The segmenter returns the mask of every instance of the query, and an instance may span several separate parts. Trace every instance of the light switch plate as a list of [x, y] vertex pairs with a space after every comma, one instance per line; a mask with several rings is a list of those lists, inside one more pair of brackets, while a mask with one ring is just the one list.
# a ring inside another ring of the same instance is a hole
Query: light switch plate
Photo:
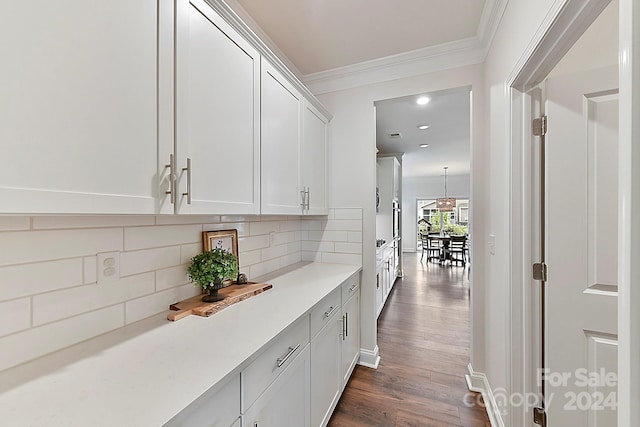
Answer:
[[100, 284], [117, 281], [120, 277], [120, 252], [117, 251], [113, 252], [97, 253], [97, 283]]

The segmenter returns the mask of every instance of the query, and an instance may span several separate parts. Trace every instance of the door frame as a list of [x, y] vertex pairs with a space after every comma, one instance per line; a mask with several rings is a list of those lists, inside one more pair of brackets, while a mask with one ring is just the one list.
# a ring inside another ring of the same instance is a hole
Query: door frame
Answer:
[[[556, 0], [529, 47], [523, 54], [507, 81], [510, 105], [509, 133], [512, 143], [510, 147], [510, 229], [509, 242], [512, 255], [509, 267], [510, 287], [510, 322], [507, 340], [511, 365], [509, 381], [511, 393], [523, 396], [537, 393], [537, 385], [532, 379], [531, 369], [539, 352], [539, 343], [535, 342], [536, 317], [531, 309], [537, 302], [538, 284], [532, 280], [531, 265], [537, 260], [531, 249], [532, 223], [533, 174], [529, 157], [533, 142], [530, 123], [532, 98], [527, 92], [542, 81], [612, 0]], [[633, 309], [640, 306], [640, 266], [632, 261], [640, 258], [640, 123], [633, 123], [632, 117], [640, 117], [640, 43], [633, 44], [633, 39], [640, 40], [640, 5], [634, 5], [634, 0], [619, 0], [619, 59], [620, 114], [619, 125], [619, 198], [620, 202], [618, 251], [619, 255], [618, 341], [618, 427], [632, 427], [640, 423], [640, 407], [632, 404], [631, 396], [640, 396], [640, 367], [631, 361], [640, 360], [640, 311]], [[510, 410], [510, 425], [532, 426], [532, 416], [523, 405]]]

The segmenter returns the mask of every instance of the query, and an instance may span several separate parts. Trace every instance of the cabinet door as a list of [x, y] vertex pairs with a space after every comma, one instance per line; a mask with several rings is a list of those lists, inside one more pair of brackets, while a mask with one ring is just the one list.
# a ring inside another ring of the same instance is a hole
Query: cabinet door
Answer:
[[215, 12], [202, 0], [178, 0], [177, 5], [176, 115], [177, 192], [178, 196], [177, 213], [259, 214], [259, 176], [260, 158], [259, 135], [259, 53], [241, 37]]
[[344, 329], [342, 347], [341, 367], [342, 389], [345, 386], [355, 366], [359, 359], [360, 347], [360, 295], [357, 291], [343, 306]]
[[327, 120], [318, 110], [305, 101], [303, 113], [303, 132], [301, 153], [302, 155], [301, 167], [303, 188], [307, 191], [307, 208], [303, 213], [314, 215], [325, 215], [329, 212], [327, 208], [326, 175], [327, 168], [326, 161]]
[[253, 427], [310, 427], [310, 401], [309, 397], [310, 373], [310, 355], [309, 344], [296, 358], [256, 401], [243, 416], [243, 425]]
[[299, 215], [303, 212], [301, 207], [300, 162], [300, 151], [302, 98], [295, 89], [276, 69], [263, 59], [262, 64], [261, 113], [262, 126], [261, 141], [262, 169], [261, 180], [262, 214], [290, 214]]
[[376, 277], [376, 311], [378, 317], [381, 312], [384, 302], [383, 290], [384, 288], [384, 262], [381, 267], [377, 270]]
[[158, 100], [157, 96], [158, 54], [162, 55], [158, 42], [159, 6], [167, 3], [161, 0], [87, 2], [79, 0], [62, 0], [53, 2], [4, 2], [0, 22], [0, 59], [0, 182], [0, 213], [157, 213], [158, 163]]
[[341, 389], [341, 338], [342, 318], [337, 314], [341, 311], [338, 309], [336, 313], [325, 326], [311, 341], [311, 425], [315, 427], [326, 425], [338, 400]]

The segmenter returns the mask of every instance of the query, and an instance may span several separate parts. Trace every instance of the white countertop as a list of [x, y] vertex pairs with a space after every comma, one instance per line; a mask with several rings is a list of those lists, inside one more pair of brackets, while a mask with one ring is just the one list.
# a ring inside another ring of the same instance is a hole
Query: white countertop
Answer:
[[166, 313], [147, 319], [0, 373], [0, 424], [14, 426], [160, 426], [168, 421], [213, 386], [220, 387], [222, 381], [236, 374], [251, 361], [256, 352], [270, 342], [292, 322], [307, 312], [320, 300], [361, 268], [353, 265], [302, 263], [267, 279], [273, 289], [231, 306], [208, 318], [192, 316], [173, 322], [166, 321]]

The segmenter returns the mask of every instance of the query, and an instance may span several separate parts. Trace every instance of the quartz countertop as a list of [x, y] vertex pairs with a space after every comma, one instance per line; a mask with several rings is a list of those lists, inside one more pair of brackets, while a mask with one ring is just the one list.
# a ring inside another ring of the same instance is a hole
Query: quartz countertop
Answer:
[[273, 284], [271, 290], [226, 308], [210, 317], [189, 316], [176, 322], [167, 321], [164, 313], [100, 336], [0, 373], [0, 412], [2, 425], [21, 426], [107, 426], [124, 425], [157, 427], [167, 422], [209, 389], [221, 387], [227, 380], [236, 375], [254, 359], [261, 348], [271, 342], [294, 321], [311, 310], [313, 306], [362, 267], [353, 265], [300, 263], [281, 271], [254, 280]]

